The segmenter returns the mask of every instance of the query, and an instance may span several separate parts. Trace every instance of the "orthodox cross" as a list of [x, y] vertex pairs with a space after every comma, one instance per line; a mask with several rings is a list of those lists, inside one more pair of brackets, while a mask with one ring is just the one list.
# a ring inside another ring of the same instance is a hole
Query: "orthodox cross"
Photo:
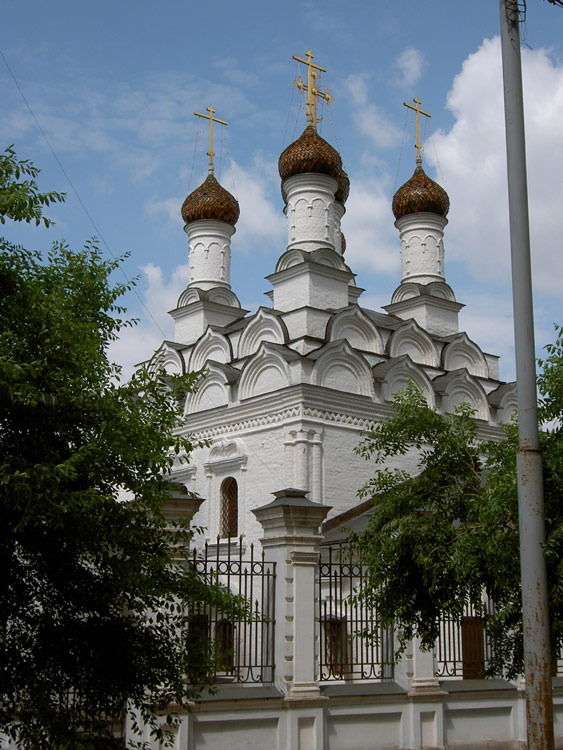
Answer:
[[209, 120], [209, 150], [207, 153], [209, 157], [209, 166], [208, 168], [209, 174], [213, 174], [214, 169], [213, 164], [213, 156], [215, 155], [213, 151], [213, 121], [224, 125], [228, 125], [228, 123], [212, 116], [216, 111], [211, 105], [206, 108], [210, 115], [194, 112], [194, 115], [204, 118]]
[[317, 123], [323, 118], [317, 118], [317, 98], [323, 98], [329, 105], [334, 99], [327, 88], [324, 92], [318, 89], [316, 83], [320, 76], [320, 72], [326, 72], [326, 69], [313, 63], [312, 60], [314, 56], [309, 49], [305, 54], [306, 60], [294, 55], [293, 59], [299, 62], [304, 63], [307, 67], [307, 84], [304, 84], [300, 75], [294, 83], [300, 92], [307, 91], [306, 109], [307, 119], [307, 124], [316, 128]]
[[414, 110], [416, 114], [416, 140], [415, 147], [417, 151], [416, 163], [421, 165], [421, 154], [420, 131], [420, 113], [430, 118], [432, 115], [420, 109], [421, 102], [416, 96], [413, 100], [416, 106], [412, 106], [411, 104], [404, 102], [404, 106]]

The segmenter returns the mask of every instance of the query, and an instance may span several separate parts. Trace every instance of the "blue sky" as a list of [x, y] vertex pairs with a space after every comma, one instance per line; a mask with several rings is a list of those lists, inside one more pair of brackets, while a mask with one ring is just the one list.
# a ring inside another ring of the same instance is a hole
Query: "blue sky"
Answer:
[[[136, 292], [125, 299], [131, 313], [142, 320], [111, 352], [126, 367], [147, 357], [163, 338], [173, 335], [168, 315], [186, 281], [187, 243], [180, 216], [181, 201], [205, 178], [207, 137], [194, 113], [212, 104], [229, 127], [216, 129], [217, 176], [240, 201], [241, 217], [233, 239], [232, 286], [245, 308], [268, 305], [266, 275], [271, 273], [287, 242], [276, 162], [283, 148], [303, 131], [305, 115], [293, 83], [298, 71], [292, 57], [311, 49], [317, 63], [328, 69], [322, 80], [335, 98], [319, 132], [339, 149], [351, 181], [351, 192], [342, 226], [347, 239], [346, 258], [365, 292], [359, 302], [375, 309], [388, 302], [399, 281], [399, 245], [390, 205], [394, 191], [414, 170], [414, 117], [402, 104], [418, 96], [433, 118], [423, 123], [425, 169], [447, 189], [451, 200], [450, 222], [445, 235], [446, 275], [464, 309], [459, 323], [484, 350], [502, 355], [501, 377], [514, 377], [498, 7], [496, 0], [405, 0], [274, 2], [247, 0], [209, 3], [175, 0], [100, 0], [96, 3], [24, 0], [3, 4], [0, 47], [29, 105], [79, 196], [69, 186], [4, 63], [0, 58], [0, 145], [15, 144], [19, 156], [32, 159], [42, 169], [41, 187], [67, 191], [67, 203], [50, 211], [57, 224], [52, 229], [4, 228], [6, 236], [41, 249], [61, 237], [77, 248], [91, 235], [103, 236], [105, 253], [132, 253], [122, 267], [127, 277], [140, 276]], [[524, 61], [537, 345], [553, 340], [553, 322], [562, 322], [563, 224], [563, 11], [542, 0], [528, 0]]]

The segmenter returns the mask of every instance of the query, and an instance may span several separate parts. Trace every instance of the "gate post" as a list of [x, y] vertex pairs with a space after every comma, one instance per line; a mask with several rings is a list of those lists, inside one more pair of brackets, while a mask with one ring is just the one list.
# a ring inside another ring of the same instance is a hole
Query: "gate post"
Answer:
[[171, 533], [170, 541], [171, 545], [174, 550], [174, 560], [183, 560], [187, 552], [189, 545], [189, 541], [184, 541], [179, 544], [171, 527], [174, 522], [182, 521], [190, 523], [204, 501], [204, 499], [196, 496], [188, 491], [183, 485], [176, 483], [170, 483], [173, 485], [170, 490], [168, 497], [162, 506], [162, 513], [166, 521], [170, 523], [169, 529]]
[[307, 500], [307, 491], [290, 488], [273, 493], [275, 498], [272, 502], [253, 511], [265, 532], [261, 543], [268, 559], [276, 563], [275, 683], [290, 698], [311, 698], [320, 696], [317, 676], [318, 644], [315, 629], [315, 579], [321, 539], [320, 527], [331, 507]]

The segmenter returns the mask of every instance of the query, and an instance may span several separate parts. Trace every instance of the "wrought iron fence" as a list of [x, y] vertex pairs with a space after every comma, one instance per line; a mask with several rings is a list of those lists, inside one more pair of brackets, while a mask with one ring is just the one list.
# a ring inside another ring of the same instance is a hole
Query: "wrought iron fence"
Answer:
[[378, 625], [376, 611], [366, 605], [356, 596], [362, 587], [366, 573], [365, 565], [344, 544], [322, 548], [319, 566], [318, 589], [320, 636], [319, 680], [393, 680], [394, 666], [393, 630]]
[[471, 604], [466, 603], [462, 617], [457, 619], [444, 615], [439, 622], [440, 630], [436, 648], [436, 676], [444, 678], [453, 677], [460, 677], [464, 679], [479, 679], [483, 678], [490, 662], [492, 655], [491, 645], [487, 633], [480, 618]]
[[194, 637], [204, 638], [215, 647], [218, 668], [214, 679], [219, 682], [258, 683], [272, 683], [274, 678], [275, 587], [275, 563], [267, 562], [263, 552], [257, 554], [253, 544], [249, 547], [248, 556], [243, 558], [243, 539], [217, 539], [217, 544], [211, 546], [206, 543], [202, 550], [194, 550], [191, 560], [194, 569], [212, 583], [216, 583], [243, 597], [252, 605], [252, 620], [233, 620], [215, 607], [203, 606], [194, 611], [192, 624]]

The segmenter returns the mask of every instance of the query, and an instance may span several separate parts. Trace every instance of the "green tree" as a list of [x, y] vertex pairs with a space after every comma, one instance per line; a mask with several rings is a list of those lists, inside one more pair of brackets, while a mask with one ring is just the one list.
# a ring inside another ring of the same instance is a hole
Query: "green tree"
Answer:
[[[480, 441], [471, 408], [463, 404], [454, 415], [442, 415], [429, 408], [421, 393], [412, 385], [395, 397], [393, 416], [366, 432], [356, 452], [380, 466], [359, 494], [374, 498], [376, 512], [371, 516], [366, 529], [353, 540], [368, 565], [368, 579], [361, 595], [376, 608], [383, 625], [395, 625], [398, 635], [398, 654], [414, 636], [420, 637], [423, 648], [432, 649], [439, 634], [439, 618], [443, 614], [459, 619], [467, 602], [472, 604], [482, 618], [492, 646], [492, 658], [488, 666], [489, 674], [504, 674], [511, 678], [523, 672], [523, 662], [516, 456], [518, 441], [516, 425], [504, 426], [504, 440]], [[541, 434], [545, 478], [546, 552], [554, 652], [558, 651], [563, 637], [563, 430], [563, 332], [559, 327], [556, 343], [550, 346], [539, 381], [541, 418], [550, 425]], [[417, 465], [414, 472], [388, 467], [407, 455]], [[491, 611], [483, 603], [483, 591], [495, 604]]]
[[[218, 587], [208, 586], [187, 565], [172, 558], [170, 540], [186, 542], [190, 532], [180, 522], [172, 531], [163, 514], [163, 504], [171, 492], [166, 478], [175, 456], [192, 451], [189, 437], [180, 437], [175, 429], [182, 421], [180, 399], [194, 384], [194, 375], [174, 378], [141, 370], [126, 384], [119, 383], [119, 368], [108, 360], [107, 347], [125, 324], [123, 308], [117, 303], [129, 286], [109, 281], [118, 261], [104, 261], [94, 241], [78, 253], [57, 241], [45, 257], [0, 239], [0, 708], [0, 729], [22, 748], [79, 748], [108, 730], [101, 718], [121, 716], [126, 703], [156, 728], [155, 714], [173, 703], [184, 705], [213, 671], [212, 655], [206, 647], [194, 656], [186, 647], [190, 622], [190, 603], [215, 603], [234, 615], [245, 615], [245, 603]], [[43, 208], [65, 197], [56, 193], [40, 193], [35, 182], [37, 171], [29, 162], [20, 162], [10, 147], [0, 158], [0, 206], [3, 219], [50, 224], [42, 215]]]

